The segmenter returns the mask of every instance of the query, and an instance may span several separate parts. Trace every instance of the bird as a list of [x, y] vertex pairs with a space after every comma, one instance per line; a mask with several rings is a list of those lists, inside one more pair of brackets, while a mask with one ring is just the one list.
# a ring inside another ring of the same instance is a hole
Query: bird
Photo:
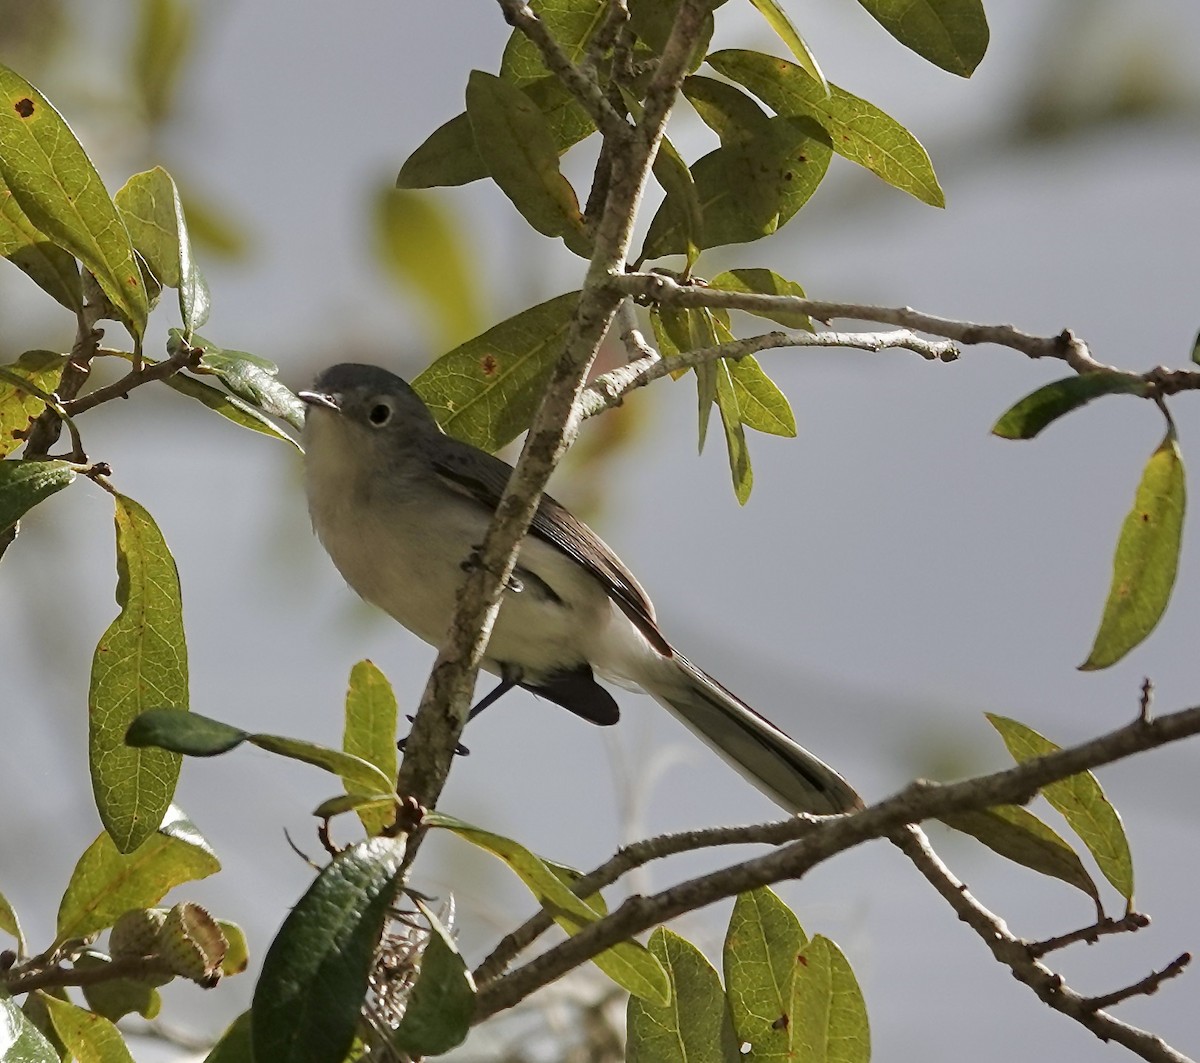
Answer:
[[[830, 815], [856, 811], [864, 804], [847, 780], [677, 651], [661, 631], [650, 597], [619, 557], [596, 533], [551, 496], [543, 494], [506, 589], [480, 666], [501, 680], [471, 711], [472, 716], [517, 685], [596, 725], [614, 725], [621, 715], [616, 701], [597, 679], [642, 690], [673, 714], [756, 787], [790, 813]], [[434, 648], [445, 643], [464, 572], [481, 543], [513, 468], [506, 461], [443, 432], [428, 407], [404, 379], [379, 366], [343, 362], [321, 372], [308, 390], [297, 393], [306, 408], [303, 432], [305, 490], [313, 529], [339, 572], [353, 590]]]

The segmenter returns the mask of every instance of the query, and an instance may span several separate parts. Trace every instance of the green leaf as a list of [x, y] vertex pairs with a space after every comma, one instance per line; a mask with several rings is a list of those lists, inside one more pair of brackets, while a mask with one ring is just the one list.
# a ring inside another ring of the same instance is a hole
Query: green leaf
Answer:
[[740, 1063], [739, 1045], [733, 1031], [723, 989], [716, 971], [699, 950], [685, 939], [660, 926], [650, 936], [649, 949], [667, 971], [671, 986], [671, 1002], [663, 1007], [635, 997], [630, 997], [627, 1010], [626, 1063]]
[[544, 235], [563, 238], [569, 248], [584, 257], [590, 256], [591, 239], [586, 232], [574, 190], [560, 171], [557, 146], [544, 117], [536, 105], [518, 88], [498, 77], [476, 70], [470, 73], [466, 95], [467, 110], [477, 148], [492, 178], [531, 226]]
[[763, 887], [737, 896], [723, 946], [723, 965], [730, 1014], [739, 1043], [749, 1043], [754, 1049], [753, 1059], [785, 1056], [789, 1048], [789, 1032], [785, 1018], [791, 1010], [791, 992], [799, 955], [809, 942], [795, 915], [769, 888]]
[[79, 267], [74, 257], [47, 239], [30, 221], [7, 186], [0, 180], [0, 255], [8, 259], [30, 277], [40, 287], [70, 311], [77, 312], [82, 308], [83, 300]]
[[132, 852], [158, 828], [171, 802], [180, 768], [178, 755], [157, 749], [133, 749], [125, 745], [125, 734], [132, 720], [145, 708], [167, 706], [180, 711], [188, 708], [188, 669], [179, 580], [175, 562], [156, 523], [147, 511], [131, 498], [117, 494], [115, 500], [119, 615], [102, 636], [94, 653], [89, 690], [89, 762], [95, 801], [106, 829], [122, 852]]
[[1022, 398], [1002, 415], [991, 430], [994, 435], [1008, 439], [1032, 439], [1055, 420], [1102, 395], [1119, 393], [1146, 396], [1149, 385], [1140, 378], [1097, 373], [1090, 373], [1085, 375], [1074, 375], [1049, 383]]
[[1198, 332], [1193, 344], [1191, 352], [1191, 359], [1193, 363], [1200, 364], [1200, 332]]
[[[568, 934], [573, 934], [598, 919], [598, 913], [570, 891], [560, 878], [539, 858], [514, 840], [481, 829], [439, 812], [430, 812], [422, 821], [426, 827], [447, 829], [504, 861]], [[660, 963], [639, 943], [631, 940], [619, 943], [591, 960], [614, 981], [634, 995], [665, 1005], [670, 999], [669, 980]]]
[[375, 247], [380, 260], [401, 289], [412, 293], [420, 306], [427, 307], [434, 320], [439, 346], [451, 346], [478, 332], [482, 319], [478, 298], [478, 273], [470, 263], [460, 218], [441, 207], [434, 197], [398, 189], [383, 189], [375, 201], [374, 220]]
[[724, 50], [709, 55], [708, 62], [719, 72], [746, 87], [780, 115], [804, 116], [817, 121], [827, 132], [834, 151], [868, 169], [888, 183], [930, 205], [944, 207], [944, 196], [925, 150], [911, 133], [889, 116], [866, 101], [830, 83], [829, 94], [801, 68], [782, 59], [746, 50]]
[[[638, 43], [633, 55], [634, 62], [644, 64], [646, 68], [652, 69], [664, 51], [680, 10], [680, 0], [628, 0], [629, 18], [628, 27], [636, 36]], [[691, 42], [691, 50], [686, 69], [691, 73], [702, 63], [710, 45], [714, 29], [714, 20], [711, 10], [725, 0], [704, 4], [708, 9]], [[643, 92], [650, 78], [644, 74], [634, 81], [634, 88]]]
[[67, 462], [58, 460], [32, 461], [6, 460], [0, 462], [0, 535], [12, 528], [34, 506], [69, 485], [75, 479], [75, 469]]
[[743, 143], [767, 128], [770, 118], [752, 98], [735, 85], [698, 75], [692, 75], [683, 80], [682, 91], [704, 123], [717, 134], [723, 147]]
[[178, 190], [171, 176], [160, 166], [151, 170], [133, 175], [116, 194], [115, 202], [135, 247], [162, 286], [178, 289], [179, 306], [185, 334], [190, 336], [194, 329], [202, 326], [208, 318], [211, 301], [208, 286], [193, 257], [186, 221]]
[[740, 419], [743, 425], [763, 433], [793, 438], [797, 433], [795, 418], [786, 396], [763, 370], [755, 358], [748, 355], [738, 359], [723, 360], [729, 371]]
[[[1119, 814], [1108, 800], [1095, 776], [1089, 770], [1043, 787], [1040, 793], [1064, 818], [1088, 849], [1105, 877], [1132, 907], [1134, 887], [1134, 876], [1129, 845]], [[1014, 760], [1019, 763], [1057, 751], [1060, 747], [1031, 728], [1011, 718], [989, 713], [985, 716], [1001, 736]]]
[[247, 738], [250, 743], [270, 752], [322, 768], [341, 777], [347, 786], [360, 793], [374, 793], [387, 792], [394, 784], [394, 778], [383, 774], [378, 767], [354, 755], [290, 737], [265, 734], [252, 734]]
[[173, 107], [175, 94], [193, 37], [192, 8], [180, 0], [140, 0], [137, 25], [131, 59], [133, 81], [138, 91], [139, 101], [150, 123], [157, 124], [167, 118]]
[[401, 883], [406, 839], [375, 837], [337, 853], [290, 912], [266, 954], [253, 999], [252, 1041], [254, 1059], [276, 1063], [341, 1063], [351, 1045], [367, 989], [367, 979], [391, 904]]
[[863, 7], [894, 37], [905, 46], [948, 72], [967, 78], [971, 75], [986, 52], [990, 34], [982, 0], [859, 0]]
[[683, 243], [689, 271], [695, 262], [704, 244], [704, 217], [695, 183], [688, 166], [664, 134], [654, 161], [652, 171], [658, 183], [675, 204], [680, 216]]
[[[343, 750], [374, 765], [386, 779], [395, 779], [397, 771], [396, 733], [398, 712], [396, 699], [391, 686], [384, 674], [368, 659], [355, 664], [351, 672], [346, 696]], [[390, 806], [363, 807], [359, 811], [359, 816], [368, 834], [377, 834], [395, 821], [394, 800]], [[348, 792], [356, 793], [355, 781], [343, 776]], [[376, 787], [359, 793], [387, 793]]]
[[275, 363], [244, 351], [224, 349], [196, 333], [188, 340], [179, 329], [170, 329], [168, 335], [167, 351], [172, 355], [185, 343], [204, 352], [196, 372], [213, 374], [234, 394], [251, 405], [300, 429], [304, 423], [304, 405], [277, 377], [279, 369]]
[[801, 67], [812, 78], [828, 93], [829, 87], [824, 75], [814, 56], [780, 4], [775, 0], [749, 0], [752, 4], [763, 16], [771, 27], [786, 45]]
[[[805, 291], [798, 283], [788, 280], [768, 269], [756, 268], [744, 268], [723, 272], [708, 281], [708, 287], [724, 291], [805, 298]], [[810, 318], [801, 312], [784, 310], [775, 312], [744, 311], [776, 322], [789, 328], [813, 331]]]
[[750, 496], [753, 484], [753, 476], [748, 449], [743, 429], [742, 413], [733, 381], [729, 362], [723, 359], [713, 365], [717, 380], [717, 404], [725, 434], [729, 460], [735, 495], [740, 505], [744, 505]]
[[6, 1063], [59, 1063], [59, 1058], [52, 1045], [30, 1020], [12, 998], [5, 993], [0, 993], [0, 1058]]
[[131, 909], [152, 907], [172, 888], [182, 883], [207, 877], [221, 868], [209, 844], [177, 807], [171, 806], [158, 830], [134, 852], [120, 853], [108, 833], [101, 833], [78, 860], [60, 904], [57, 921], [56, 943], [87, 936], [112, 925], [122, 914]]
[[249, 948], [245, 933], [239, 925], [227, 920], [217, 919], [217, 924], [227, 943], [226, 951], [221, 963], [222, 973], [227, 976], [233, 976], [242, 973], [247, 968], [249, 961]]
[[0, 66], [0, 174], [30, 222], [59, 246], [80, 260], [91, 272], [112, 304], [123, 314], [135, 337], [142, 337], [150, 307], [129, 236], [92, 163], [61, 116], [33, 86], [7, 67]]
[[419, 972], [400, 1023], [391, 1038], [391, 1044], [411, 1058], [444, 1054], [464, 1041], [470, 1028], [475, 1005], [476, 989], [472, 976], [450, 933], [427, 907], [417, 900], [417, 904], [430, 927], [428, 942], [421, 956]]
[[18, 946], [18, 956], [24, 956], [26, 949], [26, 942], [15, 911], [4, 895], [0, 893], [0, 929], [15, 938]]
[[833, 942], [821, 935], [816, 935], [803, 950], [796, 970], [789, 1017], [790, 1060], [807, 1063], [868, 1063], [870, 1056], [870, 1038], [867, 1014], [861, 990], [848, 961]]
[[1146, 638], [1158, 624], [1169, 601], [1177, 573], [1186, 503], [1185, 471], [1174, 428], [1170, 429], [1144, 468], [1131, 511], [1124, 521], [1114, 556], [1112, 583], [1092, 650], [1080, 670], [1096, 670], [1112, 666]]
[[165, 383], [175, 391], [194, 399], [233, 423], [259, 433], [285, 442], [299, 450], [300, 446], [294, 438], [282, 430], [256, 409], [238, 398], [180, 371], [166, 378]]
[[322, 801], [313, 811], [314, 818], [329, 819], [348, 812], [368, 809], [389, 810], [386, 822], [390, 824], [394, 819], [398, 798], [395, 792], [386, 793], [374, 792], [375, 793], [340, 794]]
[[108, 1019], [47, 994], [42, 995], [57, 1034], [79, 1063], [134, 1063], [120, 1031]]
[[16, 433], [25, 431], [33, 419], [40, 415], [45, 408], [44, 402], [34, 394], [19, 388], [10, 378], [14, 375], [23, 378], [43, 392], [53, 392], [58, 383], [62, 369], [66, 362], [66, 356], [46, 350], [25, 351], [15, 362], [3, 365], [4, 375], [0, 377], [0, 459], [22, 446], [24, 441]]
[[[702, 246], [707, 248], [757, 240], [781, 228], [807, 201], [825, 175], [830, 157], [828, 138], [822, 128], [810, 118], [785, 116], [768, 119], [763, 128], [741, 142], [721, 147], [697, 160], [690, 169], [703, 216]], [[652, 220], [640, 257], [655, 258], [686, 252], [686, 216], [679, 197], [668, 195]]]
[[[607, 0], [532, 0], [530, 6], [558, 43], [572, 63], [578, 64], [584, 57], [587, 43], [604, 18]], [[540, 50], [520, 31], [514, 29], [505, 47], [501, 63], [501, 76], [513, 85], [522, 86], [546, 76], [548, 72], [541, 58]]]
[[[148, 1020], [154, 1019], [161, 1011], [161, 997], [155, 985], [150, 983], [127, 978], [115, 978], [111, 977], [82, 987], [83, 995], [90, 1010], [115, 1023], [126, 1015], [137, 1014]], [[95, 969], [109, 967], [114, 962], [110, 957], [92, 952], [86, 952], [74, 960], [73, 966], [75, 970]]]
[[226, 1029], [205, 1058], [203, 1063], [254, 1063], [252, 1047], [252, 1011], [248, 1009], [238, 1016]]
[[507, 444], [528, 427], [562, 349], [580, 294], [576, 291], [553, 298], [513, 316], [438, 358], [411, 382], [446, 432], [491, 452]]
[[1103, 914], [1097, 887], [1075, 852], [1061, 836], [1026, 809], [1013, 805], [1000, 805], [985, 809], [958, 813], [940, 817], [947, 826], [973, 837], [1006, 859], [1067, 883], [1082, 891], [1096, 903], [1101, 918]]

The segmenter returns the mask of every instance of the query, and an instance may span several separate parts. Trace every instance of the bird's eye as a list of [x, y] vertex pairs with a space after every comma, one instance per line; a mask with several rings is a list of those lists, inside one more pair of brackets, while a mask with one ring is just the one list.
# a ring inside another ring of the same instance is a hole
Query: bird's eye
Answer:
[[393, 411], [391, 405], [381, 402], [372, 406], [368, 413], [368, 417], [371, 423], [376, 426], [383, 426], [389, 421]]

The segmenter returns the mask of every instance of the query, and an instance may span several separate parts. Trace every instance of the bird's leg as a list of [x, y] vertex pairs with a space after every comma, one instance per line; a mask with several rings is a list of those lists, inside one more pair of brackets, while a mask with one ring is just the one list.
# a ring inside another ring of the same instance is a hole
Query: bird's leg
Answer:
[[[468, 723], [510, 690], [521, 683], [522, 672], [519, 667], [504, 663], [501, 667], [501, 677], [496, 686], [479, 700], [469, 711], [467, 718]], [[454, 754], [464, 756], [469, 755], [470, 750], [461, 743], [457, 743]], [[403, 750], [407, 741], [407, 736], [398, 740], [396, 748]], [[407, 715], [410, 722], [414, 720], [413, 715]]]

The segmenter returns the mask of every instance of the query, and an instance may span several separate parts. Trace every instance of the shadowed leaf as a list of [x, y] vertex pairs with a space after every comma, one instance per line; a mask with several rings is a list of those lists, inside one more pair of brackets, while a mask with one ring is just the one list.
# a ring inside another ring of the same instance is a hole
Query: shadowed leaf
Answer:
[[76, 474], [74, 468], [66, 462], [57, 460], [37, 461], [20, 461], [13, 459], [0, 462], [0, 534], [9, 530], [34, 506], [69, 485], [74, 479]]
[[826, 79], [809, 47], [795, 28], [782, 6], [775, 0], [750, 0], [751, 4], [761, 13], [771, 27], [786, 45], [801, 67], [828, 92], [828, 85]]
[[40, 287], [65, 307], [73, 312], [81, 309], [83, 304], [82, 288], [78, 264], [73, 256], [52, 242], [32, 224], [9, 189], [0, 180], [0, 255], [8, 259], [25, 273]]
[[462, 1043], [470, 1028], [476, 995], [474, 980], [450, 933], [427, 907], [418, 900], [417, 904], [430, 927], [428, 942], [421, 958], [419, 973], [400, 1023], [392, 1035], [391, 1043], [413, 1058], [442, 1054]]
[[1099, 373], [1091, 373], [1082, 376], [1076, 375], [1052, 382], [1027, 395], [1007, 410], [992, 428], [993, 435], [1009, 439], [1032, 439], [1054, 421], [1073, 410], [1102, 395], [1119, 393], [1145, 395], [1148, 389], [1146, 382], [1140, 379]]
[[859, 0], [863, 7], [899, 42], [946, 71], [968, 78], [982, 59], [989, 43], [990, 33], [982, 0]]

